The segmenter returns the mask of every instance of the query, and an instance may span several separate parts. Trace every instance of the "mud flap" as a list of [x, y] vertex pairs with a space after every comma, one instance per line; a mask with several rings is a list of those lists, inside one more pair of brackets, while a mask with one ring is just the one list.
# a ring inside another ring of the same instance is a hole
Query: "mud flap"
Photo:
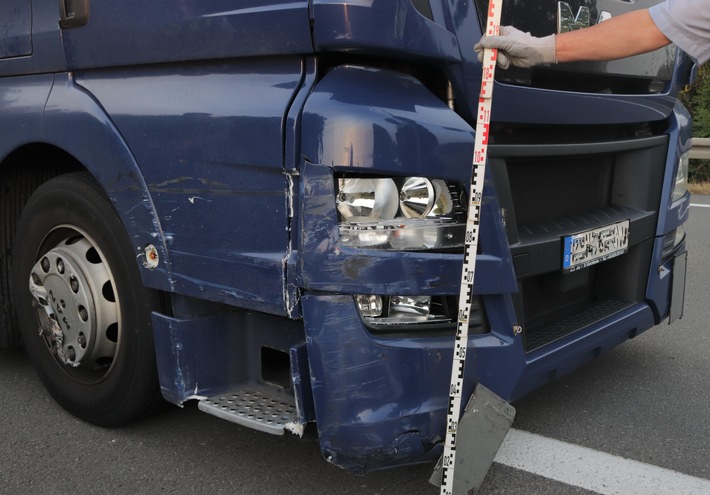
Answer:
[[[472, 489], [476, 490], [480, 487], [506, 435], [512, 424], [515, 413], [515, 409], [508, 403], [479, 383], [465, 408], [459, 423], [456, 438], [456, 453], [455, 457], [453, 495], [465, 495]], [[440, 486], [442, 482], [442, 460], [440, 458], [430, 479], [430, 483], [436, 486]]]

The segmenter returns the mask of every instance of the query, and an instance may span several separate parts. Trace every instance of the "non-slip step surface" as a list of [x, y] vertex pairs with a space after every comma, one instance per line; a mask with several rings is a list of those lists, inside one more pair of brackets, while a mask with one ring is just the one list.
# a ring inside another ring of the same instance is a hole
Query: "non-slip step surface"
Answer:
[[250, 384], [225, 394], [201, 400], [198, 406], [201, 411], [244, 426], [271, 434], [282, 435], [297, 419], [295, 401], [287, 395], [271, 389], [269, 387]]

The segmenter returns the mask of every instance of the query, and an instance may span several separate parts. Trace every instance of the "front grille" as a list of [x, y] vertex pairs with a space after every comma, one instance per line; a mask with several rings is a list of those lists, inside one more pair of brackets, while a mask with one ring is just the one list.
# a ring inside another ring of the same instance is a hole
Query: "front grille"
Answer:
[[[667, 146], [667, 136], [650, 136], [634, 139], [588, 142], [580, 135], [580, 145], [569, 142], [570, 131], [567, 127], [565, 143], [531, 144], [516, 144], [509, 138], [506, 145], [491, 145], [489, 149], [490, 166], [499, 195], [502, 213], [520, 290], [514, 297], [518, 321], [522, 321], [527, 351], [532, 351], [608, 317], [644, 299], [657, 220]], [[623, 221], [629, 220], [629, 248], [624, 255], [567, 274], [562, 267], [563, 237]], [[522, 135], [519, 142], [530, 142]]]

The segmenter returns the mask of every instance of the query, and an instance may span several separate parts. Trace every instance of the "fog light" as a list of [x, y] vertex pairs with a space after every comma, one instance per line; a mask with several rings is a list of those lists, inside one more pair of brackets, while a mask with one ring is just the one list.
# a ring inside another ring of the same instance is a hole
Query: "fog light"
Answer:
[[[432, 296], [424, 295], [384, 295], [380, 296], [372, 295], [354, 295], [355, 304], [365, 326], [372, 332], [380, 336], [396, 337], [411, 336], [423, 337], [441, 334], [454, 335], [456, 331], [456, 325], [458, 309], [458, 300], [457, 296], [436, 295]], [[469, 314], [469, 334], [482, 334], [490, 332], [482, 301], [479, 296], [474, 296]]]
[[431, 297], [427, 296], [393, 296], [390, 298], [389, 313], [390, 316], [394, 316], [399, 313], [400, 314], [424, 316], [430, 316]]
[[446, 298], [437, 295], [437, 303], [434, 303], [432, 297], [426, 296], [395, 295], [391, 296], [365, 295], [355, 295], [354, 298], [359, 312], [369, 326], [385, 328], [392, 328], [404, 325], [412, 325], [452, 323], [450, 312], [451, 305], [443, 302]]
[[378, 317], [382, 315], [383, 305], [382, 298], [377, 295], [356, 295], [355, 298], [359, 311], [363, 317]]

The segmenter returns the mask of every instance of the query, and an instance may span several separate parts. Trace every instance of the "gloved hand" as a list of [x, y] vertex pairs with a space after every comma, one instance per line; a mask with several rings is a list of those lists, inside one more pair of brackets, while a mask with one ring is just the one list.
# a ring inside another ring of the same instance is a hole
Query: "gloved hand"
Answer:
[[507, 69], [511, 65], [526, 68], [545, 63], [557, 63], [555, 49], [555, 34], [540, 38], [534, 37], [529, 33], [523, 32], [511, 26], [501, 26], [499, 36], [485, 36], [473, 47], [478, 55], [479, 62], [483, 62], [483, 48], [498, 48], [497, 64], [503, 69]]

